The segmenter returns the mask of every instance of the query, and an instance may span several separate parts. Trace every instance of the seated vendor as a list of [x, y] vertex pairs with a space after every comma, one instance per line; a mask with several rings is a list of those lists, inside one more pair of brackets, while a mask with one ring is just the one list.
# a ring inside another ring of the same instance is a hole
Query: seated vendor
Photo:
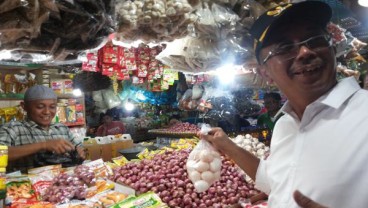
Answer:
[[0, 144], [8, 146], [8, 155], [9, 165], [7, 169], [8, 172], [18, 170], [26, 171], [26, 170], [35, 166], [34, 161], [37, 153], [48, 152], [55, 154], [62, 154], [76, 150], [81, 158], [85, 157], [83, 149], [81, 146], [76, 147], [77, 143], [68, 127], [60, 123], [51, 124], [52, 120], [56, 114], [57, 96], [52, 89], [41, 85], [37, 85], [28, 89], [25, 94], [24, 99], [21, 105], [28, 115], [24, 121], [12, 121], [4, 125], [0, 129]]
[[125, 132], [125, 128], [123, 123], [120, 121], [114, 121], [113, 118], [113, 113], [110, 111], [107, 112], [107, 113], [102, 116], [102, 122], [103, 124], [98, 127], [96, 134], [96, 136], [102, 136], [113, 135], [122, 134]]

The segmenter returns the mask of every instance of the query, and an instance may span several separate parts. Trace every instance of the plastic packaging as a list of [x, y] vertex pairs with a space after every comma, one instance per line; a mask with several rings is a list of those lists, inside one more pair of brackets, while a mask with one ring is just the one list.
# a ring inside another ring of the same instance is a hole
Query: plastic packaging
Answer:
[[136, 40], [141, 40], [145, 42], [151, 42], [172, 41], [175, 39], [184, 37], [187, 33], [187, 25], [194, 22], [197, 17], [191, 12], [194, 10], [193, 6], [186, 0], [148, 0], [124, 1], [120, 0], [116, 2], [116, 16], [118, 24], [118, 32], [120, 33], [115, 36], [115, 41], [119, 42], [130, 43]]
[[102, 94], [107, 107], [109, 109], [116, 107], [120, 105], [121, 105], [121, 100], [120, 100], [118, 95], [116, 95], [112, 89], [108, 89], [106, 90], [102, 90]]
[[[99, 0], [77, 1], [42, 0], [38, 1], [10, 0], [4, 0], [0, 5], [0, 18], [2, 22], [0, 29], [0, 44], [2, 49], [13, 50], [16, 54], [14, 59], [23, 59], [28, 62], [46, 62], [50, 60], [49, 55], [53, 56], [54, 60], [66, 60], [71, 55], [78, 53], [83, 50], [92, 49], [98, 47], [106, 40], [108, 35], [114, 31], [113, 14], [114, 16], [113, 6], [110, 1]], [[39, 53], [41, 56], [34, 55]]]
[[[186, 166], [189, 178], [193, 183], [195, 188], [196, 192], [200, 193], [205, 191], [215, 182], [220, 179], [221, 175], [221, 166], [222, 160], [220, 155], [208, 142], [204, 140], [200, 140], [199, 142], [192, 151], [189, 155]], [[207, 124], [202, 124], [201, 132], [205, 134], [212, 128]]]
[[4, 145], [1, 145], [0, 148], [0, 168], [6, 168], [8, 164], [8, 147]]

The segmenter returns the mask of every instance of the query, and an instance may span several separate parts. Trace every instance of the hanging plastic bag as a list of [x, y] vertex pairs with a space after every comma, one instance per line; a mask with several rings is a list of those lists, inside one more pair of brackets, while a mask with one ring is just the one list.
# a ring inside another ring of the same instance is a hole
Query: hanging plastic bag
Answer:
[[[221, 173], [222, 160], [220, 155], [211, 145], [211, 144], [204, 140], [200, 140], [199, 142], [192, 151], [189, 155], [186, 165], [189, 178], [194, 185], [196, 192], [200, 193], [205, 191], [215, 182], [220, 179]], [[209, 132], [212, 128], [207, 124], [203, 124], [201, 129], [201, 133], [205, 134]]]
[[116, 95], [112, 89], [105, 89], [107, 90], [103, 90], [102, 93], [106, 106], [107, 104], [108, 109], [110, 109], [118, 106], [121, 105], [121, 100], [120, 100], [118, 95]]

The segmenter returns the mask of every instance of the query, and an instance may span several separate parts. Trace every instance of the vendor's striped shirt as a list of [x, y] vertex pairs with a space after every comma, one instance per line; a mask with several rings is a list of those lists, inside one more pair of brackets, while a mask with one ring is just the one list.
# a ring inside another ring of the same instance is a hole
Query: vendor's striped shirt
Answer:
[[[43, 142], [52, 139], [64, 139], [70, 141], [74, 144], [76, 144], [76, 141], [73, 136], [68, 127], [60, 123], [52, 124], [47, 131], [43, 129], [33, 121], [27, 120], [25, 121], [13, 121], [3, 125], [0, 129], [0, 144], [8, 146], [16, 146], [36, 143], [39, 142]], [[34, 156], [22, 159], [18, 161], [12, 162], [12, 167], [7, 168], [8, 172], [15, 168], [24, 170], [24, 168], [29, 168], [33, 167], [33, 162]]]

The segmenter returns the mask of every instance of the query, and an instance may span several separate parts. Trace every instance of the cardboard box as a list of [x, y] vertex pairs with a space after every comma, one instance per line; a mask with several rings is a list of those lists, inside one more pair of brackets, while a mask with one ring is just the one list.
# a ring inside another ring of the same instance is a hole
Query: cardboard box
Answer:
[[98, 138], [93, 138], [86, 141], [85, 141], [83, 145], [86, 151], [86, 159], [89, 160], [96, 160], [102, 158], [104, 162], [112, 160], [110, 159], [121, 155], [118, 151], [122, 149], [130, 148], [133, 147], [133, 140], [127, 140], [110, 142], [109, 139], [105, 139], [105, 138], [100, 137]]

